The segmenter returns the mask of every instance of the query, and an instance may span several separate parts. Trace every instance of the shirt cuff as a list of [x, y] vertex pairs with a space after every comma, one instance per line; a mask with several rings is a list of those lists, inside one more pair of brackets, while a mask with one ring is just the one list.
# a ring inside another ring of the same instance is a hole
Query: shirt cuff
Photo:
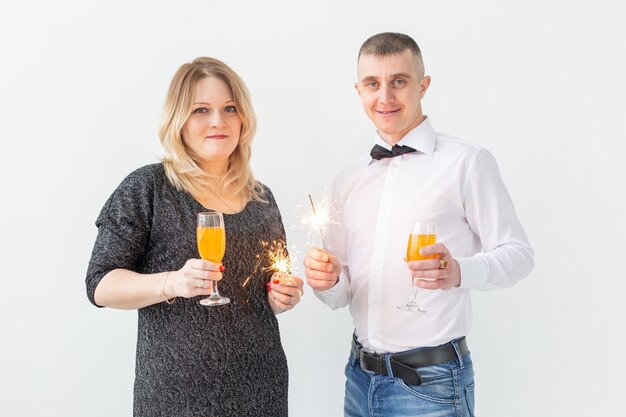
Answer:
[[473, 257], [459, 258], [455, 259], [459, 263], [461, 276], [461, 282], [459, 288], [466, 289], [480, 289], [485, 287], [487, 283], [489, 270], [487, 263], [481, 256], [477, 255]]

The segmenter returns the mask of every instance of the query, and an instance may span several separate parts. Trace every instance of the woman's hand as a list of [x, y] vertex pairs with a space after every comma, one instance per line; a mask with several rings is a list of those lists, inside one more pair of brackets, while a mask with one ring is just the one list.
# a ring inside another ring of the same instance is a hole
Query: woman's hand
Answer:
[[268, 294], [268, 301], [272, 310], [276, 314], [278, 314], [291, 309], [297, 304], [299, 303], [303, 294], [303, 280], [297, 277], [291, 275], [276, 273], [267, 284]]
[[164, 288], [164, 295], [166, 298], [179, 297], [189, 298], [201, 295], [208, 295], [211, 293], [212, 281], [218, 281], [222, 279], [222, 272], [224, 268], [221, 263], [215, 263], [200, 259], [189, 259], [180, 270], [169, 272]]

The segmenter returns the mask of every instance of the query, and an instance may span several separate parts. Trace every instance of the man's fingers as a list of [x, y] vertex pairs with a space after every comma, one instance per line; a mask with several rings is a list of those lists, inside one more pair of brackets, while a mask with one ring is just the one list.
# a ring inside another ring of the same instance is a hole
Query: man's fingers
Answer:
[[314, 280], [310, 279], [306, 282], [308, 282], [309, 286], [315, 290], [319, 291], [323, 291], [333, 287], [336, 283], [334, 281], [322, 280]]
[[439, 257], [434, 259], [423, 260], [413, 261], [409, 261], [408, 266], [411, 271], [427, 270], [438, 269], [439, 267]]
[[447, 279], [426, 280], [420, 279], [415, 279], [415, 282], [418, 287], [425, 289], [443, 289], [446, 285], [446, 283]]
[[423, 256], [427, 256], [436, 254], [440, 254], [444, 256], [449, 256], [449, 252], [447, 248], [443, 243], [439, 242], [432, 245], [428, 245], [421, 248], [419, 253]]
[[305, 265], [304, 266], [311, 270], [330, 272], [333, 270], [333, 266], [331, 263], [327, 262], [320, 261], [310, 257], [306, 257], [303, 263]]
[[333, 283], [336, 279], [336, 277], [332, 276], [334, 275], [327, 272], [320, 271], [312, 269], [308, 269], [306, 273], [307, 277], [310, 280], [325, 281], [333, 281]]
[[430, 269], [426, 270], [412, 270], [411, 273], [413, 277], [418, 278], [439, 279], [443, 279], [448, 277], [448, 271], [444, 269]]
[[325, 252], [320, 249], [316, 248], [310, 248], [307, 253], [307, 257], [320, 262], [325, 263], [330, 261], [330, 256]]

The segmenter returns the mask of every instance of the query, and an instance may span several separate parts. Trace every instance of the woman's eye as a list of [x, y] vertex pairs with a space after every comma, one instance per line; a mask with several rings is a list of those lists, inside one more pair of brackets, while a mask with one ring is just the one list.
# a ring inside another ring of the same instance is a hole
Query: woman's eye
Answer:
[[206, 113], [208, 110], [207, 109], [202, 107], [203, 108], [198, 108], [193, 111], [193, 113]]
[[235, 106], [226, 106], [224, 110], [227, 112], [232, 113], [236, 112], [237, 110]]

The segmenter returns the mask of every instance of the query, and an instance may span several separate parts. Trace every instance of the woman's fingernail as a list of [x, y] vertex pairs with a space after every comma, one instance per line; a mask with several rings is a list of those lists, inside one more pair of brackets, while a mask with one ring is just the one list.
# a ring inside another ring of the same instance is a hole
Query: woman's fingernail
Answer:
[[221, 272], [223, 272], [225, 269], [226, 268], [222, 265], [220, 265], [219, 270]]
[[268, 282], [266, 284], [266, 288], [268, 292], [271, 292], [272, 291], [271, 284], [272, 283]]
[[280, 282], [280, 280], [276, 279], [274, 279], [273, 282], [275, 284], [279, 284]]

